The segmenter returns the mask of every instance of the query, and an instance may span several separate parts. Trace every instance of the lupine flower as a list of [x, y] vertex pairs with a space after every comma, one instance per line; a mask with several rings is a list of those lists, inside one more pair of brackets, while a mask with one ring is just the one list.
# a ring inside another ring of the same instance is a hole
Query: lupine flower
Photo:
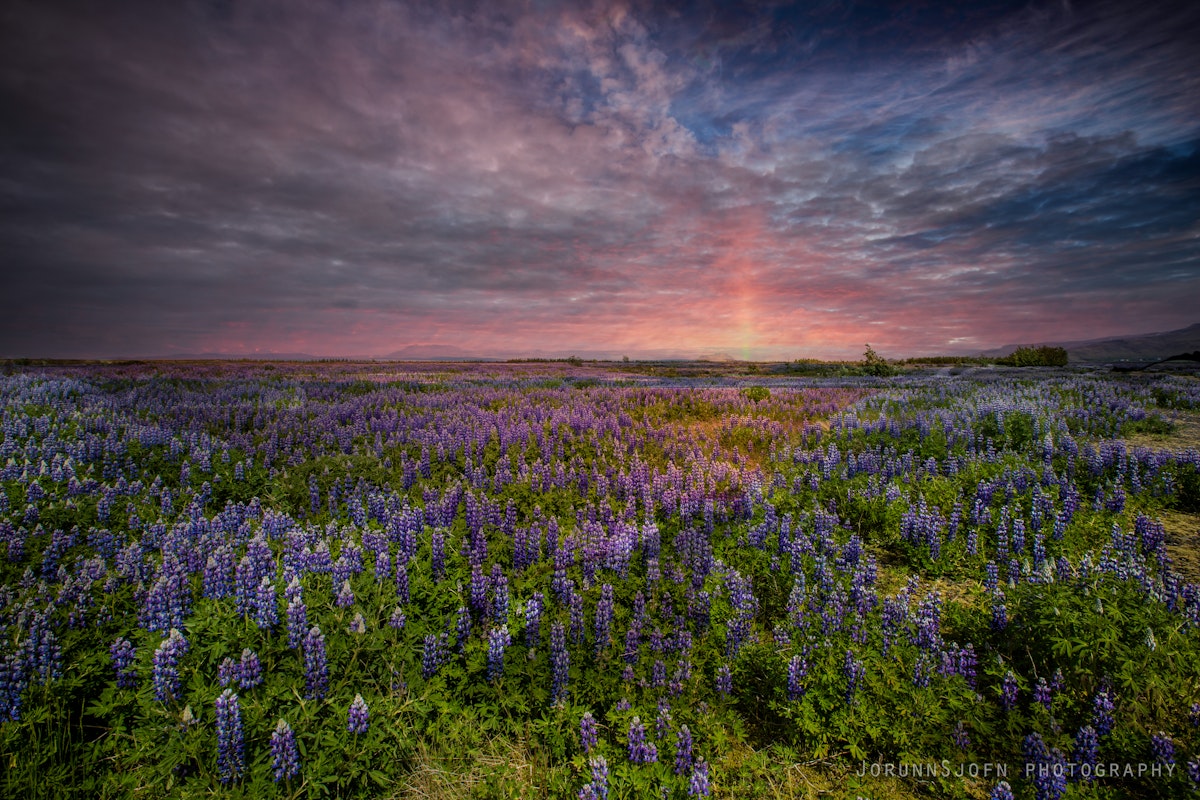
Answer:
[[551, 631], [551, 670], [552, 674], [551, 701], [555, 703], [565, 699], [567, 691], [566, 686], [568, 678], [569, 660], [569, 654], [566, 648], [566, 636], [564, 628], [561, 622], [554, 622]]
[[580, 791], [579, 798], [593, 798], [597, 800], [607, 800], [609, 788], [608, 783], [608, 766], [605, 758], [599, 755], [590, 759], [591, 781]]
[[808, 668], [806, 660], [801, 655], [794, 655], [790, 660], [788, 666], [788, 675], [787, 696], [790, 701], [797, 701], [803, 698], [805, 691], [804, 681]]
[[1192, 786], [1193, 791], [1200, 790], [1200, 757], [1189, 761], [1187, 765], [1187, 772], [1188, 778]]
[[1173, 765], [1175, 762], [1175, 749], [1174, 744], [1170, 736], [1164, 732], [1160, 731], [1151, 737], [1151, 747], [1156, 763], [1164, 765]]
[[614, 609], [613, 586], [606, 583], [601, 586], [601, 596], [597, 604], [594, 623], [595, 635], [595, 654], [598, 659], [610, 643], [610, 633]]
[[493, 682], [502, 676], [504, 671], [504, 650], [512, 642], [507, 625], [496, 628], [492, 628], [488, 634], [487, 675], [488, 682]]
[[[1099, 742], [1099, 738], [1096, 731], [1090, 724], [1080, 729], [1075, 738], [1075, 745], [1073, 753], [1073, 761], [1081, 766], [1086, 765], [1093, 769], [1097, 762]], [[1083, 780], [1088, 781], [1093, 780], [1093, 772], [1090, 768], [1083, 776]]]
[[389, 618], [389, 626], [396, 630], [402, 630], [406, 624], [406, 616], [403, 610], [400, 606], [396, 606]]
[[724, 664], [717, 669], [716, 682], [716, 689], [720, 694], [728, 696], [732, 691], [732, 675], [731, 670], [728, 664]]
[[348, 732], [359, 735], [365, 734], [369, 728], [369, 713], [367, 705], [361, 695], [356, 693], [355, 697], [349, 708], [348, 717]]
[[239, 686], [243, 689], [249, 689], [258, 686], [262, 681], [262, 672], [261, 663], [257, 655], [247, 648], [243, 650], [238, 677]]
[[110, 648], [110, 652], [116, 677], [117, 687], [122, 688], [134, 688], [137, 683], [137, 675], [136, 670], [133, 666], [136, 654], [135, 649], [131, 642], [123, 637], [119, 637]]
[[218, 774], [221, 782], [227, 784], [241, 776], [244, 766], [244, 744], [238, 696], [229, 689], [225, 689], [216, 702], [217, 739], [218, 745]]
[[955, 747], [961, 751], [966, 752], [970, 746], [970, 741], [963, 722], [957, 722], [952, 735]]
[[1112, 730], [1114, 722], [1113, 714], [1115, 706], [1107, 691], [1099, 691], [1094, 699], [1093, 704], [1092, 725], [1099, 737], [1107, 736]]
[[280, 718], [271, 736], [271, 752], [273, 760], [273, 772], [275, 782], [293, 779], [299, 772], [299, 755], [294, 733], [286, 721]]
[[1057, 800], [1066, 792], [1066, 779], [1067, 771], [1065, 759], [1059, 750], [1049, 748], [1038, 733], [1030, 733], [1023, 742], [1023, 751], [1026, 764], [1026, 774], [1032, 775], [1037, 800]]
[[847, 687], [845, 695], [845, 701], [848, 706], [853, 702], [855, 692], [865, 673], [865, 666], [862, 660], [855, 658], [852, 650], [847, 650], [845, 655], [843, 667], [843, 673], [847, 680]]
[[229, 657], [225, 657], [218, 667], [218, 682], [223, 687], [228, 687], [237, 681], [240, 673], [240, 664]]
[[445, 632], [440, 635], [429, 634], [424, 637], [422, 657], [422, 674], [424, 678], [429, 679], [437, 673], [444, 661], [448, 644]]
[[596, 747], [598, 739], [596, 722], [590, 711], [585, 711], [581, 718], [580, 729], [581, 747], [585, 755], [590, 754], [592, 749]]
[[302, 644], [305, 634], [308, 629], [306, 607], [303, 601], [297, 598], [290, 601], [288, 605], [286, 614], [288, 642], [289, 648], [299, 648]]
[[318, 626], [312, 626], [303, 643], [303, 649], [305, 668], [306, 698], [312, 700], [319, 700], [324, 698], [328, 688], [328, 669], [325, 644], [325, 639]]
[[676, 731], [676, 741], [674, 770], [676, 775], [684, 775], [693, 768], [693, 755], [692, 751], [693, 743], [691, 732], [685, 723]]
[[1018, 685], [1015, 674], [1010, 670], [1005, 675], [1002, 684], [1001, 702], [1005, 711], [1011, 711], [1016, 705], [1018, 697]]
[[1005, 781], [1000, 781], [993, 789], [989, 796], [989, 800], [1014, 800], [1014, 795], [1010, 785]]
[[1044, 706], [1048, 712], [1051, 708], [1052, 698], [1051, 690], [1044, 678], [1039, 678], [1034, 691], [1034, 701]]
[[156, 700], [165, 703], [176, 698], [180, 691], [181, 682], [178, 667], [179, 659], [188, 651], [188, 644], [178, 629], [171, 629], [169, 636], [157, 648], [153, 657], [153, 682]]
[[711, 791], [709, 781], [709, 770], [707, 762], [702, 758], [697, 760], [693, 768], [688, 791], [689, 797], [708, 797]]
[[336, 605], [341, 608], [345, 608], [353, 605], [355, 601], [354, 593], [351, 587], [349, 579], [342, 581], [341, 587], [335, 601]]
[[524, 631], [527, 648], [534, 649], [540, 645], [540, 623], [544, 599], [544, 595], [540, 592], [534, 592], [525, 606], [525, 616], [526, 622]]
[[365, 619], [361, 612], [356, 612], [347, 628], [347, 632], [358, 635], [365, 633], [366, 629], [366, 624]]
[[647, 742], [645, 728], [639, 717], [635, 716], [631, 722], [628, 734], [628, 753], [629, 761], [634, 764], [644, 764], [657, 762], [657, 749], [654, 744]]

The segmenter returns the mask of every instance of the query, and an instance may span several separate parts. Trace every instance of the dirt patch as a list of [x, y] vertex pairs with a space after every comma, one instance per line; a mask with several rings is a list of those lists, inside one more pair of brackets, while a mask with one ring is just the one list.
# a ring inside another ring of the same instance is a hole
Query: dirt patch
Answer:
[[1200, 411], [1169, 410], [1161, 412], [1173, 425], [1172, 431], [1164, 434], [1139, 433], [1125, 439], [1127, 446], [1134, 447], [1139, 446], [1159, 450], [1182, 451], [1191, 449], [1200, 451]]
[[1163, 511], [1158, 515], [1167, 534], [1167, 549], [1173, 564], [1173, 568], [1189, 582], [1200, 583], [1200, 514], [1171, 511]]

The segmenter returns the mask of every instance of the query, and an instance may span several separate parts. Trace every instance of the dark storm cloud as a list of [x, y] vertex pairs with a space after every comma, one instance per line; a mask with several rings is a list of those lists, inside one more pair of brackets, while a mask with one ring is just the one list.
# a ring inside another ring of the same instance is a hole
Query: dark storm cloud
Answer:
[[1191, 6], [971, 4], [460, 4], [249, 2], [216, 3], [10, 3], [0, 15], [0, 228], [5, 290], [0, 298], [0, 352], [36, 355], [91, 355], [251, 349], [368, 354], [429, 340], [489, 351], [664, 347], [766, 356], [856, 352], [869, 324], [872, 341], [899, 351], [980, 347], [1020, 338], [1075, 338], [1191, 323], [1190, 297], [1200, 295], [1199, 61], [1185, 39], [1200, 19]]

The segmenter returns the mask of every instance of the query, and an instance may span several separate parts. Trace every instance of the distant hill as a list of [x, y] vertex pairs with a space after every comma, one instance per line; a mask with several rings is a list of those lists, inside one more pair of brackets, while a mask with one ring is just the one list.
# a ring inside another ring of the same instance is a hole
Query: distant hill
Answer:
[[279, 361], [309, 361], [318, 360], [320, 357], [304, 353], [295, 353], [269, 352], [237, 353], [220, 353], [216, 352], [198, 353], [179, 353], [148, 357], [148, 360], [254, 360]]
[[[1032, 343], [1034, 347], [1046, 345], [1062, 347], [1067, 350], [1071, 362], [1105, 363], [1124, 361], [1150, 362], [1200, 350], [1200, 322], [1183, 329], [1166, 332], [1078, 341]], [[984, 357], [999, 357], [1011, 354], [1019, 345], [1006, 346], [983, 352]]]
[[435, 344], [413, 344], [378, 357], [387, 360], [405, 361], [438, 360], [474, 360], [478, 357], [453, 345]]

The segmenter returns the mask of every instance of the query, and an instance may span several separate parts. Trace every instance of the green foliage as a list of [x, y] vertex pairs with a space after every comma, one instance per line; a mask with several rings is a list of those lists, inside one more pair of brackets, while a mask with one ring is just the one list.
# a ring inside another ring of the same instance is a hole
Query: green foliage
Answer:
[[1041, 346], [1039, 347], [1019, 347], [1009, 356], [999, 359], [998, 363], [1010, 366], [1021, 367], [1043, 367], [1068, 366], [1068, 353], [1063, 347]]

